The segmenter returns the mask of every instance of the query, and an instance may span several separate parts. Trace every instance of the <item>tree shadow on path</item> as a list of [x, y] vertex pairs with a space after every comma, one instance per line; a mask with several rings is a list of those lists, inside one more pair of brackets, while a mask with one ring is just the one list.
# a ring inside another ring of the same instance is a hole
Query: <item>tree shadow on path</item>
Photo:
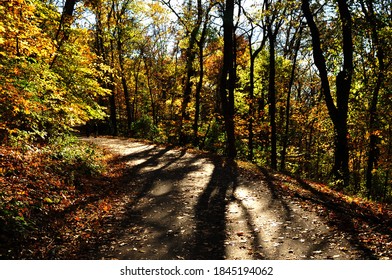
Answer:
[[367, 223], [377, 232], [381, 234], [391, 234], [390, 228], [392, 228], [391, 221], [385, 220], [381, 217], [376, 217], [374, 214], [368, 213], [357, 205], [348, 203], [343, 200], [319, 191], [312, 187], [302, 179], [298, 178], [296, 180], [302, 188], [310, 192], [314, 196], [307, 196], [296, 194], [299, 198], [305, 201], [309, 201], [327, 208], [330, 217], [333, 216], [328, 221], [329, 225], [336, 227], [341, 231], [346, 233], [349, 237], [348, 239], [352, 246], [357, 247], [362, 254], [362, 259], [378, 259], [363, 241], [358, 237], [362, 234], [358, 223]]
[[[155, 259], [175, 259], [212, 260], [244, 258], [245, 259], [280, 259], [293, 257], [304, 258], [311, 256], [316, 251], [325, 251], [325, 255], [318, 255], [317, 258], [326, 258], [334, 242], [339, 240], [322, 223], [324, 219], [313, 220], [319, 213], [313, 210], [311, 204], [321, 205], [331, 207], [340, 211], [341, 203], [329, 200], [320, 193], [315, 193], [311, 196], [301, 197], [302, 193], [294, 194], [281, 187], [286, 181], [272, 175], [268, 170], [260, 168], [258, 175], [249, 174], [230, 159], [187, 153], [185, 149], [140, 145], [135, 148], [130, 144], [126, 144], [122, 156], [116, 159], [127, 166], [111, 187], [114, 191], [115, 201], [120, 201], [117, 213], [106, 219], [103, 226], [107, 232], [104, 236], [99, 236], [94, 244], [91, 243], [79, 253], [87, 253], [86, 258]], [[301, 210], [302, 202], [309, 202], [310, 210]], [[343, 237], [349, 232], [342, 224], [337, 227], [345, 233]], [[295, 185], [302, 185], [303, 189], [311, 188], [299, 180]], [[372, 258], [369, 251], [361, 258]], [[348, 241], [359, 245], [355, 238]], [[360, 251], [366, 251], [365, 247], [359, 246]], [[247, 239], [246, 248], [242, 242]]]
[[106, 220], [106, 224], [110, 225], [110, 232], [89, 248], [83, 248], [84, 251], [99, 251], [94, 258], [145, 259], [173, 259], [183, 255], [190, 249], [184, 247], [184, 240], [180, 241], [181, 237], [180, 233], [182, 229], [178, 219], [184, 211], [184, 199], [182, 194], [181, 183], [190, 174], [200, 169], [197, 162], [205, 156], [186, 156], [186, 149], [178, 149], [171, 147], [146, 147], [140, 151], [130, 152], [116, 158], [116, 162], [128, 164], [115, 186], [117, 196], [123, 205], [121, 213]]
[[207, 186], [199, 197], [195, 209], [195, 227], [193, 250], [192, 248], [190, 259], [212, 259], [217, 260], [225, 258], [225, 244], [226, 236], [225, 232], [226, 226], [226, 210], [228, 203], [233, 197], [234, 191], [237, 186], [238, 172], [236, 163], [232, 160], [218, 159], [213, 159], [214, 169], [211, 178]]

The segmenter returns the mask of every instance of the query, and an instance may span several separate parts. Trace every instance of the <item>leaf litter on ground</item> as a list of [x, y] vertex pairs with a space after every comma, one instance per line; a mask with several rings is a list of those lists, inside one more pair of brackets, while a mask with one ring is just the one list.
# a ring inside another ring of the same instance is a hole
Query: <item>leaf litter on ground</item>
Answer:
[[[1, 146], [0, 151], [0, 259], [67, 259], [94, 258], [91, 245], [109, 236], [111, 223], [124, 213], [124, 199], [119, 199], [124, 187], [123, 176], [129, 172], [129, 167], [124, 162], [117, 160], [117, 156], [104, 151], [97, 160], [106, 165], [106, 170], [98, 174], [77, 174], [78, 164], [66, 166], [60, 160], [51, 157], [39, 148], [27, 151]], [[348, 221], [352, 226], [351, 230], [358, 237], [356, 241], [379, 259], [392, 259], [391, 233], [392, 229], [392, 210], [391, 205], [373, 202], [343, 194], [323, 184], [299, 179], [283, 174], [268, 171], [280, 195], [291, 199], [307, 210], [316, 212], [320, 215], [326, 217], [331, 227], [339, 227], [346, 226]], [[249, 163], [239, 162], [239, 170], [243, 175], [253, 179], [263, 174], [257, 166]], [[246, 233], [238, 230], [237, 237], [243, 237]], [[137, 197], [127, 190], [128, 198]], [[146, 250], [139, 247], [138, 251], [146, 254]], [[314, 250], [313, 254], [320, 254], [319, 250]], [[277, 247], [282, 243], [276, 242]], [[110, 242], [116, 243], [116, 239]], [[338, 258], [336, 254], [333, 258]]]

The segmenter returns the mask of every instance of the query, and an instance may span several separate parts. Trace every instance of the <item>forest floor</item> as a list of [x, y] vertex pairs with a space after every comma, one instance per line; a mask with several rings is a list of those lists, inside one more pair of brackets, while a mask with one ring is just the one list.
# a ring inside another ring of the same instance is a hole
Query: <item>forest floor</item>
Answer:
[[0, 239], [7, 240], [0, 249], [0, 258], [67, 259], [263, 259], [392, 259], [392, 213], [390, 205], [378, 204], [347, 196], [331, 190], [324, 185], [299, 179], [257, 167], [251, 164], [176, 147], [162, 146], [120, 138], [99, 137], [82, 139], [105, 149], [108, 155], [106, 172], [98, 176], [86, 176], [78, 179], [76, 194], [62, 192], [62, 197], [58, 204], [52, 203], [47, 208], [46, 218], [40, 220], [41, 227], [17, 245], [8, 239], [7, 232], [0, 234]]

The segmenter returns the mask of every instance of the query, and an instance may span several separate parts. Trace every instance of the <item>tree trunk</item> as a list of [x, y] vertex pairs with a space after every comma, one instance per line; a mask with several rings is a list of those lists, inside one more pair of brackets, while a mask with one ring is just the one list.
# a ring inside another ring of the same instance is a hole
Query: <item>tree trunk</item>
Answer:
[[[110, 116], [112, 131], [113, 136], [117, 136], [118, 134], [117, 116], [116, 99], [116, 91], [115, 78], [113, 73], [111, 73], [110, 76], [110, 83], [111, 81], [110, 87], [111, 93], [112, 91], [110, 98]], [[111, 62], [110, 64], [112, 68], [115, 63], [114, 54], [114, 45], [113, 40], [110, 40], [111, 50]]]
[[[55, 36], [55, 41], [57, 41], [57, 49], [50, 64], [49, 68], [52, 68], [56, 61], [58, 56], [58, 52], [59, 52], [63, 44], [67, 41], [69, 37], [69, 33], [67, 29], [71, 26], [73, 18], [73, 14], [76, 3], [76, 0], [66, 0], [63, 9], [58, 29]], [[63, 36], [60, 36], [61, 33], [63, 33]]]
[[[72, 21], [72, 18], [74, 10], [76, 4], [76, 0], [66, 0], [64, 5], [60, 21], [59, 27], [55, 36], [55, 40], [58, 41], [60, 36], [61, 30], [66, 28], [70, 26]], [[67, 37], [69, 35], [65, 31], [63, 37]], [[62, 41], [62, 40], [63, 39], [59, 40]]]
[[343, 69], [339, 73], [336, 79], [336, 107], [332, 98], [325, 58], [321, 48], [320, 33], [312, 15], [309, 5], [309, 0], [302, 0], [302, 8], [311, 32], [313, 48], [313, 55], [316, 66], [319, 71], [324, 97], [330, 117], [334, 125], [335, 137], [335, 161], [332, 173], [336, 179], [340, 181], [340, 186], [344, 187], [349, 185], [349, 159], [348, 134], [347, 122], [348, 110], [348, 100], [350, 91], [353, 68], [353, 48], [351, 26], [351, 16], [347, 4], [345, 0], [338, 0], [339, 13], [342, 23], [343, 51], [344, 60], [343, 65]]
[[275, 65], [275, 37], [272, 31], [272, 23], [268, 19], [268, 24], [267, 29], [269, 41], [269, 78], [268, 95], [268, 99], [270, 122], [271, 136], [270, 140], [271, 146], [271, 160], [270, 165], [272, 169], [277, 169], [277, 137], [276, 114], [276, 100], [275, 77], [276, 72]]
[[253, 162], [254, 154], [254, 136], [253, 127], [255, 111], [255, 107], [256, 103], [254, 99], [255, 79], [255, 61], [257, 57], [264, 47], [266, 41], [263, 35], [263, 40], [260, 45], [257, 49], [253, 51], [252, 44], [253, 30], [248, 39], [249, 39], [248, 45], [249, 49], [250, 57], [249, 82], [249, 101], [250, 99], [249, 109], [248, 138], [248, 151], [249, 149], [248, 159]]
[[233, 159], [236, 155], [234, 116], [234, 94], [235, 80], [234, 57], [234, 26], [233, 22], [234, 8], [234, 0], [226, 0], [226, 3], [223, 15], [224, 43], [223, 64], [221, 72], [220, 89], [220, 94], [223, 114], [227, 139], [226, 143], [227, 145], [227, 156]]
[[202, 89], [204, 76], [204, 45], [207, 27], [206, 29], [206, 23], [205, 23], [201, 36], [200, 40], [198, 44], [199, 48], [199, 78], [195, 94], [195, 111], [194, 122], [193, 126], [194, 142], [195, 146], [199, 146], [198, 128], [199, 128], [200, 106], [201, 93]]
[[338, 0], [339, 13], [342, 23], [343, 51], [344, 58], [343, 65], [343, 70], [337, 75], [336, 84], [337, 105], [339, 112], [339, 124], [337, 127], [337, 146], [335, 159], [341, 157], [340, 161], [335, 160], [335, 171], [340, 173], [341, 171], [344, 186], [349, 186], [349, 177], [350, 173], [349, 168], [349, 156], [348, 133], [348, 128], [347, 123], [349, 98], [351, 86], [353, 70], [353, 52], [352, 29], [352, 20], [348, 5], [346, 0]]
[[[105, 47], [102, 18], [102, 8], [98, 4], [95, 8], [96, 15], [95, 13], [96, 19], [96, 52], [98, 56], [102, 56], [104, 63], [113, 67], [114, 63], [114, 47], [113, 40], [110, 40], [110, 49], [105, 48]], [[114, 76], [111, 72], [110, 77], [110, 82], [102, 82], [104, 87], [110, 90], [111, 94], [109, 98], [110, 116], [110, 120], [111, 134], [116, 137], [118, 133], [117, 126], [117, 119], [116, 114], [117, 114], [115, 98], [115, 91], [116, 87], [115, 86]], [[111, 13], [109, 13], [107, 18], [111, 18]], [[109, 58], [109, 52], [110, 54], [110, 61]]]
[[248, 134], [248, 151], [249, 149], [248, 159], [253, 162], [254, 154], [254, 144], [253, 140], [254, 136], [253, 128], [254, 116], [254, 105], [253, 107], [254, 99], [254, 76], [255, 60], [255, 56], [252, 55], [252, 45], [250, 41], [251, 39], [249, 41], [249, 47], [251, 55], [250, 60], [250, 68], [249, 79], [250, 77], [249, 86], [249, 98], [250, 102], [249, 107], [249, 113]]
[[274, 11], [272, 8], [272, 1], [265, 1], [265, 9], [269, 14], [266, 19], [266, 24], [267, 32], [269, 43], [269, 64], [268, 87], [268, 100], [270, 124], [270, 138], [271, 152], [270, 165], [272, 169], [277, 169], [277, 135], [276, 112], [276, 87], [275, 83], [276, 69], [275, 47], [277, 35], [279, 30], [283, 23], [283, 19], [277, 20], [279, 13], [285, 14], [286, 7], [282, 11], [275, 9]]
[[116, 115], [117, 113], [115, 97], [115, 91], [114, 78], [115, 77], [111, 76], [111, 84], [109, 87], [110, 91], [111, 89], [111, 94], [109, 99], [110, 103], [110, 116], [111, 132], [113, 136], [117, 136], [118, 135], [117, 122], [117, 117]]
[[124, 62], [122, 46], [122, 43], [120, 38], [118, 38], [117, 41], [118, 56], [119, 62], [120, 71], [121, 81], [123, 87], [123, 91], [124, 95], [126, 108], [127, 124], [127, 134], [130, 135], [131, 133], [132, 120], [132, 116], [130, 100], [130, 96], [129, 92], [125, 75]]
[[[211, 7], [209, 7], [205, 13], [205, 18], [200, 38], [198, 42], [199, 54], [199, 78], [195, 94], [195, 114], [193, 127], [194, 141], [195, 146], [199, 145], [198, 129], [199, 129], [200, 106], [200, 101], [202, 88], [203, 84], [204, 74], [204, 46], [207, 33], [208, 22], [209, 14]], [[198, 20], [202, 15], [202, 5], [201, 0], [198, 0]], [[201, 20], [200, 23], [201, 25]]]
[[378, 69], [378, 73], [376, 83], [374, 88], [371, 102], [369, 110], [369, 127], [370, 133], [368, 157], [367, 161], [366, 178], [366, 188], [369, 196], [374, 196], [378, 195], [374, 193], [373, 189], [373, 170], [377, 168], [378, 163], [378, 159], [380, 152], [377, 146], [379, 144], [380, 140], [376, 132], [378, 128], [378, 120], [377, 108], [378, 98], [384, 78], [385, 65], [384, 58], [384, 54], [383, 43], [380, 42], [379, 33], [378, 35], [379, 24], [376, 17], [373, 6], [373, 2], [369, 0], [366, 0], [367, 8], [362, 0], [360, 2], [367, 21], [371, 27], [371, 34], [373, 43], [375, 46], [377, 51]]
[[195, 112], [193, 128], [193, 134], [194, 146], [198, 146], [199, 142], [198, 135], [199, 122], [200, 110], [200, 104], [201, 92], [203, 83], [204, 75], [203, 54], [203, 49], [201, 46], [199, 53], [199, 65], [200, 69], [199, 72], [199, 78], [195, 94]]
[[290, 79], [288, 87], [288, 91], [286, 99], [285, 123], [285, 131], [283, 137], [282, 149], [281, 154], [280, 168], [281, 170], [285, 170], [285, 164], [288, 144], [289, 138], [290, 113], [290, 108], [291, 96], [292, 88], [294, 83], [296, 66], [298, 53], [300, 47], [302, 31], [303, 26], [301, 25], [299, 28], [299, 34], [295, 47], [293, 61], [293, 65], [291, 70]]
[[132, 103], [132, 119], [135, 120], [136, 120], [137, 116], [137, 99], [139, 92], [139, 76], [141, 65], [141, 61], [139, 60], [135, 63], [137, 63], [137, 65], [134, 70], [134, 84], [135, 82], [133, 98]]
[[[340, 117], [338, 121], [339, 121], [338, 125], [335, 125], [335, 157], [334, 166], [332, 171], [336, 178], [343, 181], [344, 186], [348, 186], [349, 182], [349, 151], [347, 135], [348, 135], [347, 118]], [[337, 184], [341, 186], [341, 183]]]
[[150, 72], [151, 69], [149, 64], [147, 61], [148, 58], [146, 57], [144, 62], [145, 66], [145, 74], [147, 82], [147, 87], [150, 97], [151, 106], [151, 110], [153, 122], [154, 125], [158, 125], [158, 120], [157, 107], [156, 105], [157, 103], [154, 96], [154, 90], [152, 80], [152, 72]]
[[[193, 65], [196, 57], [196, 53], [194, 49], [196, 45], [197, 41], [197, 36], [199, 32], [202, 22], [203, 11], [202, 4], [201, 0], [197, 0], [197, 18], [196, 22], [191, 31], [189, 35], [189, 44], [186, 51], [186, 75], [185, 86], [183, 95], [183, 99], [181, 109], [181, 116], [179, 129], [180, 143], [186, 144], [187, 140], [186, 133], [183, 129], [183, 121], [189, 121], [190, 117], [187, 111], [188, 105], [191, 100], [193, 83], [191, 81], [195, 74], [195, 71]], [[192, 5], [192, 1], [190, 0], [188, 3], [189, 10]]]

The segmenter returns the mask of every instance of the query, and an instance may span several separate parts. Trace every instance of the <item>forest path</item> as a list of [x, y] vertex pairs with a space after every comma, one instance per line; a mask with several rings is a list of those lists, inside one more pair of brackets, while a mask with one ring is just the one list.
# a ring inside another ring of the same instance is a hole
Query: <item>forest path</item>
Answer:
[[105, 234], [91, 251], [91, 258], [118, 259], [361, 259], [366, 258], [367, 252], [356, 243], [356, 237], [350, 234], [350, 228], [344, 229], [328, 225], [326, 210], [317, 206], [307, 207], [300, 198], [291, 197], [278, 192], [275, 178], [266, 171], [262, 171], [257, 174], [240, 167], [236, 163], [217, 157], [213, 157], [176, 148], [159, 146], [125, 139], [100, 137], [85, 139], [118, 155], [118, 160], [126, 164], [126, 171], [119, 180], [121, 188], [114, 190], [116, 197], [112, 210], [115, 214], [105, 221]]

